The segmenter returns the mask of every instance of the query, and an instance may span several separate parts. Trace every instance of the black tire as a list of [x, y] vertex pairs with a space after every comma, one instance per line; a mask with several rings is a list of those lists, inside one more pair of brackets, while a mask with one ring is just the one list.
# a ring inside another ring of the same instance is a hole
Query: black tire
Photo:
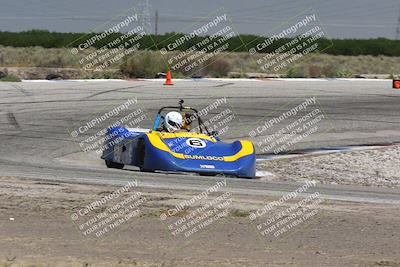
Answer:
[[138, 166], [141, 172], [154, 172], [154, 170], [145, 169], [144, 167], [145, 153], [146, 149], [145, 148], [145, 143], [144, 139], [140, 139], [138, 145], [137, 154], [138, 152]]
[[202, 173], [197, 173], [201, 176], [217, 176], [217, 174], [215, 173], [208, 173], [200, 172]]
[[118, 163], [117, 163], [110, 161], [106, 160], [105, 163], [108, 168], [122, 169], [124, 166], [124, 164]]

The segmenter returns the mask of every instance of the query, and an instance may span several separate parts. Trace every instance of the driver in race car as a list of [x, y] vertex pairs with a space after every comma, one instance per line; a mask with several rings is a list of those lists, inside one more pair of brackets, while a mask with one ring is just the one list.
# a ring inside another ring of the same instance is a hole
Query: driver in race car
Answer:
[[163, 125], [162, 126], [162, 130], [165, 131], [172, 133], [188, 131], [190, 131], [190, 127], [188, 123], [184, 120], [182, 115], [178, 112], [174, 111], [167, 113], [164, 119]]

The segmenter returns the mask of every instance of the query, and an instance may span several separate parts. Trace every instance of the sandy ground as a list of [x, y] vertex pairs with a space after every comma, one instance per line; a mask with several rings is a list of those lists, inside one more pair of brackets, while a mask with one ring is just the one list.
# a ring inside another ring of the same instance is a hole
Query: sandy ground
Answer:
[[[134, 188], [142, 193], [146, 201], [142, 206], [140, 216], [132, 218], [119, 228], [100, 238], [91, 238], [83, 236], [71, 218], [71, 214], [95, 200], [103, 197], [119, 188], [110, 186], [76, 185], [64, 183], [49, 183], [6, 177], [0, 177], [0, 266], [193, 266], [400, 266], [400, 232], [398, 228], [400, 207], [391, 205], [378, 205], [324, 201], [317, 208], [318, 213], [307, 221], [297, 226], [284, 235], [272, 238], [262, 236], [254, 223], [249, 220], [248, 215], [274, 199], [235, 195], [228, 215], [197, 234], [186, 238], [175, 238], [168, 230], [166, 223], [176, 220], [182, 213], [169, 217], [163, 223], [160, 219], [160, 214], [184, 200], [190, 199], [198, 193], [141, 189]], [[194, 209], [199, 205], [193, 204], [188, 210]], [[292, 205], [289, 201], [285, 206]], [[214, 195], [209, 199], [215, 199]]]
[[318, 156], [307, 156], [295, 159], [283, 159], [271, 161], [266, 161], [258, 164], [259, 170], [267, 170], [273, 174], [264, 178], [269, 180], [290, 181], [296, 181], [313, 180], [320, 183], [329, 184], [347, 184], [373, 186], [382, 186], [396, 188], [400, 188], [400, 146], [395, 146], [382, 149], [357, 151], [353, 152], [336, 153]]

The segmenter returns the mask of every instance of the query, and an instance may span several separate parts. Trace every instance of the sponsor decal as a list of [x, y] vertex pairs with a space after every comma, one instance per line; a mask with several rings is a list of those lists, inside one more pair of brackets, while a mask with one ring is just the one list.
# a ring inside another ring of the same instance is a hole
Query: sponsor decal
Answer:
[[222, 157], [214, 156], [210, 156], [194, 155], [185, 155], [183, 156], [187, 159], [202, 160], [207, 160], [220, 161], [224, 161], [224, 158]]
[[213, 165], [205, 165], [201, 164], [200, 167], [200, 168], [211, 169], [215, 169], [215, 166]]

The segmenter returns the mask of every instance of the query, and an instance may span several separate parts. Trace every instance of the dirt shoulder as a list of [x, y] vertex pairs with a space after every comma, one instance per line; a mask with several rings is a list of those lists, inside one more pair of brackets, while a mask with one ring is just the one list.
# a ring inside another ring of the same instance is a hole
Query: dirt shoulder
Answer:
[[[226, 216], [187, 238], [173, 236], [168, 226], [202, 205], [199, 201], [162, 221], [160, 217], [167, 211], [186, 200], [190, 201], [199, 192], [155, 190], [136, 188], [132, 191], [121, 193], [122, 198], [132, 196], [134, 192], [141, 192], [137, 199], [145, 199], [140, 205], [140, 213], [100, 238], [86, 237], [80, 229], [81, 224], [73, 220], [73, 214], [118, 190], [116, 186], [105, 186], [81, 185], [24, 180], [11, 177], [0, 177], [0, 209], [1, 213], [0, 228], [0, 266], [189, 266], [369, 266], [400, 266], [399, 215], [400, 207], [391, 205], [378, 205], [324, 201], [319, 204], [315, 216], [278, 237], [261, 235], [257, 224], [249, 220], [249, 215], [274, 199], [234, 195]], [[217, 199], [219, 194], [209, 194], [209, 199]], [[102, 211], [113, 206], [109, 203], [101, 207]], [[292, 205], [294, 201], [289, 201], [284, 207]]]
[[339, 153], [335, 153], [317, 156], [306, 156], [293, 159], [284, 159], [269, 161], [265, 161], [258, 164], [258, 169], [267, 171], [274, 174], [264, 178], [268, 180], [287, 181], [295, 181], [299, 182], [307, 180], [312, 180], [319, 183], [326, 184], [365, 185], [366, 186], [380, 186], [394, 188], [400, 188], [400, 166], [398, 163], [400, 160], [400, 146], [392, 146], [382, 149], [355, 151]]

